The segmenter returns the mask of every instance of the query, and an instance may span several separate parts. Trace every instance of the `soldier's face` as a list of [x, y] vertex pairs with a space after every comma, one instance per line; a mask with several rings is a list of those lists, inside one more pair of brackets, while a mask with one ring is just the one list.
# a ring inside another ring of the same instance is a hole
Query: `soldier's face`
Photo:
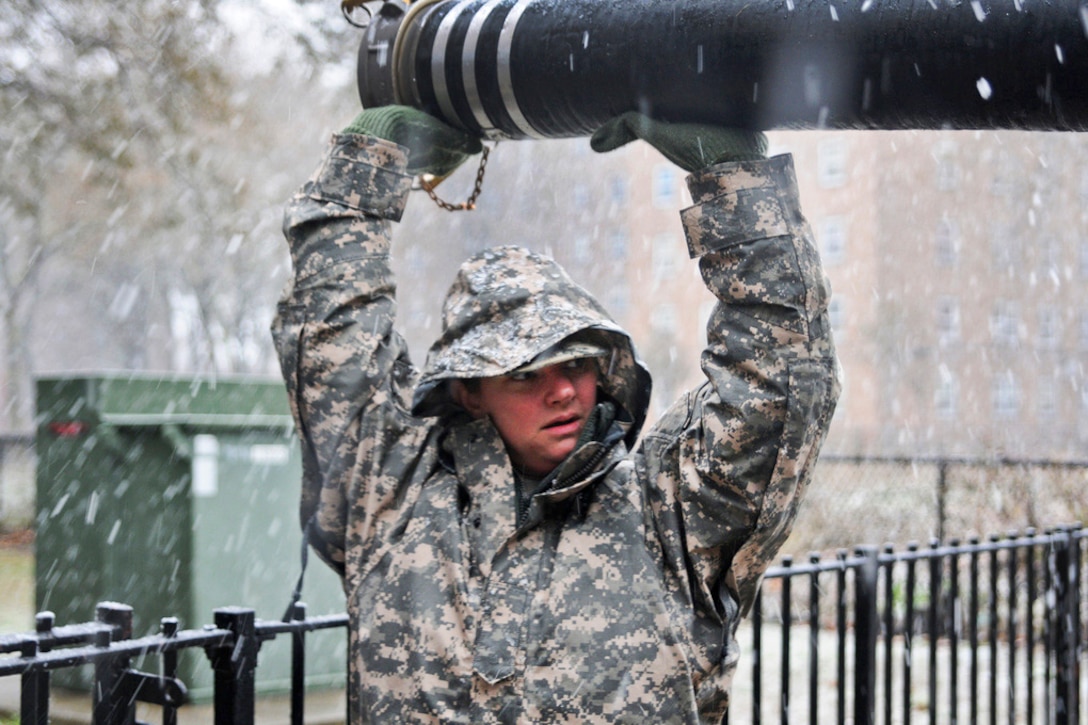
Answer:
[[598, 369], [592, 359], [579, 359], [548, 366], [535, 371], [481, 379], [473, 390], [459, 385], [458, 401], [475, 417], [489, 416], [503, 439], [514, 464], [531, 476], [545, 476], [573, 451], [588, 417], [596, 403]]

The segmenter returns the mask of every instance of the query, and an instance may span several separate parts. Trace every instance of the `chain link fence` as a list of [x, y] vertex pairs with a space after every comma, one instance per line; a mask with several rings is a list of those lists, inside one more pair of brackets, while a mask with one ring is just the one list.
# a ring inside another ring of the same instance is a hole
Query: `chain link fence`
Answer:
[[[801, 558], [811, 552], [830, 552], [863, 544], [905, 543], [982, 537], [1033, 528], [1042, 531], [1054, 526], [1088, 521], [1088, 461], [1021, 461], [1004, 459], [876, 458], [848, 457], [825, 453], [820, 459], [792, 535], [781, 551]], [[33, 517], [34, 485], [34, 451], [32, 435], [0, 436], [0, 529], [11, 530], [29, 525]]]
[[829, 552], [862, 544], [873, 544], [942, 541], [1033, 529], [1042, 531], [1055, 526], [1084, 522], [1088, 516], [1088, 461], [1025, 461], [1004, 459], [878, 458], [843, 457], [829, 454], [821, 457], [792, 535], [781, 551], [799, 557], [811, 552]]

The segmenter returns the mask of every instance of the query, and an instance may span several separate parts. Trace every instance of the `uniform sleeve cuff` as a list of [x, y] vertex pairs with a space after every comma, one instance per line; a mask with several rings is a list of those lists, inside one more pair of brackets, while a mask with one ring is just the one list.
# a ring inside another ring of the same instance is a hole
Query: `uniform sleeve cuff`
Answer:
[[714, 165], [688, 176], [688, 184], [694, 204], [680, 213], [687, 240], [690, 256], [694, 259], [754, 239], [781, 236], [789, 233], [788, 211], [783, 205], [783, 193], [796, 189], [791, 156], [783, 155], [774, 158]]
[[403, 148], [391, 142], [368, 136], [341, 133], [333, 135], [325, 162], [314, 177], [309, 194], [315, 200], [343, 205], [380, 218], [399, 221], [403, 213], [413, 177], [406, 173], [407, 155]]

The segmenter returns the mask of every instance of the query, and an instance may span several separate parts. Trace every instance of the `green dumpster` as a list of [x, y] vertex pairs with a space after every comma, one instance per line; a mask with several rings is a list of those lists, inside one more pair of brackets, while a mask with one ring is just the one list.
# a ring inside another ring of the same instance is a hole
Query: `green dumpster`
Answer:
[[[226, 378], [160, 377], [129, 374], [51, 377], [37, 380], [38, 426], [37, 430], [36, 607], [54, 612], [58, 624], [92, 621], [99, 601], [118, 601], [134, 607], [134, 636], [158, 633], [161, 617], [178, 616], [182, 628], [197, 628], [212, 622], [215, 608], [233, 605], [254, 608], [259, 619], [281, 619], [298, 576], [301, 540], [297, 514], [300, 479], [300, 456], [282, 381], [236, 377]], [[307, 635], [307, 686], [312, 689], [343, 686], [346, 657], [346, 632], [336, 628]], [[344, 612], [344, 599], [338, 578], [319, 561], [308, 567], [303, 597], [310, 615]], [[257, 673], [258, 692], [280, 692], [290, 688], [289, 636], [262, 644]], [[196, 701], [212, 695], [213, 674], [202, 651], [184, 652], [179, 675]], [[88, 689], [90, 669], [58, 676], [57, 685]]]

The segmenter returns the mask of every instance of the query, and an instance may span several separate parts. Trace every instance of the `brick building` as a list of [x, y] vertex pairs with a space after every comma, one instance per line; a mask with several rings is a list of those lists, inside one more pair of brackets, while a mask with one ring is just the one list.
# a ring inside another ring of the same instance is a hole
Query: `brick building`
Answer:
[[[772, 132], [772, 153], [790, 151], [795, 157], [804, 209], [819, 242], [835, 295], [831, 311], [846, 383], [827, 449], [850, 455], [1007, 455], [1019, 458], [1079, 458], [1088, 437], [1088, 393], [1082, 384], [1088, 353], [1088, 210], [1088, 149], [1080, 135], [1012, 132]], [[426, 295], [402, 278], [401, 306], [417, 358], [437, 330], [439, 300], [460, 259], [472, 250], [496, 243], [521, 243], [550, 252], [631, 331], [655, 374], [654, 412], [659, 412], [686, 386], [699, 381], [698, 362], [710, 300], [687, 256], [676, 211], [690, 202], [680, 171], [642, 143], [599, 157], [581, 140], [500, 144], [495, 151], [478, 215], [451, 215], [427, 209], [428, 199], [413, 198], [406, 226], [398, 232], [402, 269], [425, 282]], [[451, 240], [436, 248], [435, 237]]]

